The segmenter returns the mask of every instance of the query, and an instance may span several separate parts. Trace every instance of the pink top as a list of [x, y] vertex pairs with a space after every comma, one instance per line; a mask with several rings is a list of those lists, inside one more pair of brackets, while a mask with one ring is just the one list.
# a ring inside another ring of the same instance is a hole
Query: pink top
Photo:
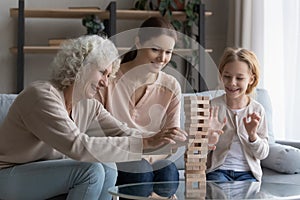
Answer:
[[129, 127], [138, 129], [142, 131], [158, 132], [163, 129], [176, 127], [180, 127], [180, 107], [181, 89], [177, 80], [172, 76], [160, 71], [155, 82], [146, 86], [146, 91], [136, 105], [134, 99], [134, 92], [137, 88], [136, 83], [130, 80], [119, 70], [114, 80], [110, 82], [109, 86], [100, 91], [99, 98], [107, 110], [115, 117], [122, 122], [126, 122]]
[[135, 83], [128, 79], [119, 71], [116, 78], [100, 93], [100, 100], [108, 111], [115, 117], [121, 121], [127, 123], [129, 127], [137, 128], [143, 131], [157, 132], [163, 129], [175, 127], [180, 127], [180, 99], [181, 91], [179, 83], [174, 77], [163, 72], [159, 73], [156, 81], [152, 84], [146, 86], [146, 91], [136, 106], [133, 100], [135, 88]]

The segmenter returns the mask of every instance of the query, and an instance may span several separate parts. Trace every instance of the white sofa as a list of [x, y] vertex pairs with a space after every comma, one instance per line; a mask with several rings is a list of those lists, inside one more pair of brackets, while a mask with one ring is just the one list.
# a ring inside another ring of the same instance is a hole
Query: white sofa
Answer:
[[[263, 173], [263, 182], [288, 183], [300, 184], [300, 143], [295, 142], [279, 141], [275, 141], [273, 132], [272, 115], [272, 110], [271, 101], [269, 96], [266, 90], [262, 89], [257, 89], [257, 93], [256, 97], [257, 101], [263, 105], [265, 109], [268, 122], [270, 150], [269, 156], [264, 160], [262, 161]], [[13, 102], [17, 95], [15, 94], [0, 94], [0, 126], [8, 111], [10, 106]], [[170, 157], [171, 160], [174, 161], [180, 171], [181, 179], [184, 172], [184, 157], [183, 159], [184, 149], [180, 148], [175, 154]], [[222, 93], [222, 91], [209, 91], [207, 92], [197, 93], [197, 95], [207, 95], [213, 97]], [[181, 116], [181, 120], [182, 126], [184, 123], [184, 114], [182, 111]]]

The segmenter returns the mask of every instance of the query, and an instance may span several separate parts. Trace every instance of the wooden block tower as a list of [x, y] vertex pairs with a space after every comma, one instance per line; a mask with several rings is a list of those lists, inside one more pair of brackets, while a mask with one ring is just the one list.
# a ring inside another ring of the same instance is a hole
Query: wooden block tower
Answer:
[[206, 173], [205, 175], [207, 157], [208, 149], [208, 139], [207, 137], [209, 125], [209, 97], [205, 96], [194, 96], [185, 96], [184, 99], [185, 125], [185, 129], [189, 136], [189, 140], [186, 148], [185, 157], [185, 183], [186, 189], [185, 193], [186, 199], [205, 199], [206, 193]]

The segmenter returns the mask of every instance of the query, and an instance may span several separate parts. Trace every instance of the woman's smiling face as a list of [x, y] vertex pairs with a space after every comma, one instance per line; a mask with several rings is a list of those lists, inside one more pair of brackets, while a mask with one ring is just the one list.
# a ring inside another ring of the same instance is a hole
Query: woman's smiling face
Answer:
[[171, 59], [173, 50], [175, 45], [175, 39], [167, 35], [159, 35], [161, 36], [150, 38], [152, 39], [148, 40], [142, 44], [141, 45], [138, 41], [136, 45], [138, 49], [137, 58], [140, 59], [142, 64], [147, 64], [148, 67], [149, 65], [149, 70], [153, 72], [158, 73], [161, 69], [167, 65]]

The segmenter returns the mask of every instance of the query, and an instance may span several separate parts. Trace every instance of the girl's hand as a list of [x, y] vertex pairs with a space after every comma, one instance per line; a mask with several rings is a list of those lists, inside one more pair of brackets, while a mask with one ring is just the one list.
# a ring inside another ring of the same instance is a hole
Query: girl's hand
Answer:
[[249, 141], [252, 142], [256, 141], [257, 137], [257, 130], [259, 123], [259, 122], [261, 118], [257, 113], [251, 113], [253, 114], [248, 114], [246, 118], [245, 116], [243, 119], [244, 125], [248, 134], [249, 138]]
[[226, 117], [224, 117], [223, 122], [220, 122], [218, 119], [218, 113], [219, 107], [214, 107], [214, 106], [210, 108], [209, 124], [208, 137], [208, 149], [211, 150], [215, 150], [216, 148], [215, 144], [216, 145], [219, 139], [219, 136], [224, 133], [222, 129], [223, 129], [226, 123]]
[[210, 106], [210, 108], [209, 125], [210, 129], [217, 130], [222, 130], [226, 123], [226, 118], [225, 116], [223, 120], [221, 123], [218, 119], [218, 115], [219, 107], [212, 106], [211, 108]]
[[218, 143], [219, 137], [222, 133], [223, 135], [223, 131], [221, 130], [217, 130], [209, 129], [208, 134], [208, 149], [211, 150], [215, 150], [216, 148], [216, 144]]
[[176, 144], [176, 141], [180, 141], [182, 142], [186, 141], [187, 137], [188, 136], [186, 132], [179, 128], [173, 128], [169, 129], [163, 130], [162, 131], [156, 134], [146, 138], [143, 138], [143, 146], [144, 150], [146, 150], [155, 149], [167, 144]]

